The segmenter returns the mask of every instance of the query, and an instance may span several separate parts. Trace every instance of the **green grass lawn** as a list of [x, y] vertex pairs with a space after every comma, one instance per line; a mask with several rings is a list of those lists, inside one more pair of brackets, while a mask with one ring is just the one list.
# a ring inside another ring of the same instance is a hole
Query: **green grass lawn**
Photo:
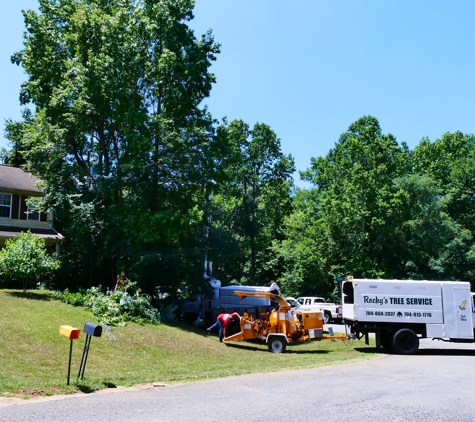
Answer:
[[[347, 346], [341, 341], [309, 342], [289, 345], [285, 354], [274, 354], [269, 352], [265, 343], [260, 341], [219, 344], [216, 333], [208, 336], [205, 329], [180, 323], [174, 324], [146, 325], [130, 324], [125, 327], [114, 327], [112, 331], [104, 329], [101, 338], [92, 337], [83, 380], [77, 378], [86, 336], [82, 331], [86, 321], [97, 323], [94, 316], [83, 308], [71, 306], [52, 299], [48, 291], [31, 291], [25, 295], [20, 291], [0, 289], [0, 396], [22, 396], [62, 394], [83, 391], [91, 391], [112, 386], [130, 386], [155, 382], [167, 383], [188, 382], [243, 374], [309, 368], [348, 363], [369, 359], [379, 356], [372, 343], [367, 347], [362, 340]], [[59, 331], [60, 325], [70, 325], [81, 329], [81, 335], [73, 344], [70, 386], [67, 386], [67, 378], [70, 344], [70, 340], [60, 335]]]

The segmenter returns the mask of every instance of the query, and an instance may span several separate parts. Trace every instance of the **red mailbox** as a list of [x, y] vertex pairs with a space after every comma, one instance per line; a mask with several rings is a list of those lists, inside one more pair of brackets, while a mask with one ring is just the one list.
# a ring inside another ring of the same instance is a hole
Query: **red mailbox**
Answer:
[[73, 340], [78, 339], [80, 333], [80, 329], [67, 325], [62, 325], [61, 327], [60, 325], [59, 333], [70, 340], [69, 364], [68, 367], [67, 385], [69, 385], [70, 381], [70, 372], [71, 366], [72, 350]]
[[67, 325], [61, 325], [60, 328], [59, 333], [65, 337], [71, 340], [74, 340], [79, 338], [80, 333], [80, 329]]

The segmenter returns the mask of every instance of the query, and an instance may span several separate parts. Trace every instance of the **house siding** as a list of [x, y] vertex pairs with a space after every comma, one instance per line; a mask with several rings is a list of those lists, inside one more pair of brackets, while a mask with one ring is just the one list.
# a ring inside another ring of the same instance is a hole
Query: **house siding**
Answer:
[[12, 203], [11, 218], [14, 219], [19, 219], [19, 213], [20, 195], [14, 194], [12, 196]]
[[[51, 222], [52, 214], [45, 212], [40, 212], [40, 216], [39, 220], [29, 220], [27, 201], [29, 197], [42, 197], [42, 191], [36, 185], [38, 178], [30, 173], [18, 168], [0, 165], [0, 193], [6, 194], [11, 197], [10, 205], [10, 216], [0, 217], [0, 248], [5, 245], [6, 240], [19, 236], [21, 232], [30, 231], [38, 237], [45, 239], [46, 244], [56, 244], [58, 252], [58, 245], [65, 238], [54, 229]], [[2, 205], [6, 208], [7, 205]]]
[[26, 196], [21, 196], [20, 199], [20, 219], [23, 220], [27, 220], [27, 213], [26, 215], [27, 209], [27, 205], [26, 200], [29, 198]]

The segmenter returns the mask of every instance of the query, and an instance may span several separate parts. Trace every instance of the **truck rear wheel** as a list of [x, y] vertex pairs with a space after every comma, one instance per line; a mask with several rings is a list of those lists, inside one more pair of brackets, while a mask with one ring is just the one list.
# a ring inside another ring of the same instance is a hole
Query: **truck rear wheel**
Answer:
[[277, 336], [271, 336], [268, 341], [268, 350], [274, 353], [281, 353], [285, 352], [286, 348], [286, 343], [281, 337]]
[[396, 353], [406, 355], [415, 353], [418, 349], [419, 345], [419, 339], [414, 331], [408, 328], [404, 328], [397, 331], [394, 335], [392, 341], [392, 345], [393, 349]]
[[331, 313], [327, 311], [324, 311], [323, 319], [324, 323], [325, 324], [329, 324], [331, 320]]

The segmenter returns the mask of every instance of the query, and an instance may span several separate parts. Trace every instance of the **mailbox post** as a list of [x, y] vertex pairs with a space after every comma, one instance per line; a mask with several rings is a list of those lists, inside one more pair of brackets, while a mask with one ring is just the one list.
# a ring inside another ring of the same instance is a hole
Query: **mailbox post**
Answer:
[[71, 364], [72, 352], [73, 340], [78, 339], [80, 333], [80, 329], [67, 325], [61, 325], [60, 328], [59, 333], [70, 340], [69, 365], [68, 363], [68, 367], [67, 384], [69, 387], [70, 381], [70, 376]]
[[78, 374], [78, 378], [84, 378], [84, 375], [88, 354], [91, 340], [92, 336], [97, 337], [101, 337], [102, 331], [102, 326], [90, 322], [86, 322], [83, 331], [86, 335], [85, 343], [80, 366]]

